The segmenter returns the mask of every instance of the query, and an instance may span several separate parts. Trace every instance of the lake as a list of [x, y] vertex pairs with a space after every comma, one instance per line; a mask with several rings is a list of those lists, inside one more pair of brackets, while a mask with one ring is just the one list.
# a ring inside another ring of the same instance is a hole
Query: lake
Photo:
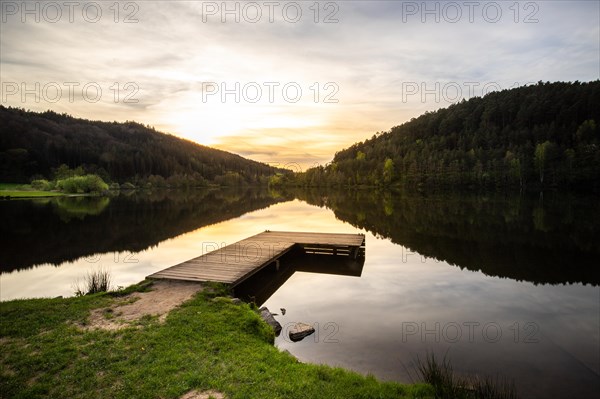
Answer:
[[231, 189], [180, 192], [124, 193], [112, 198], [65, 198], [0, 201], [2, 248], [0, 255], [0, 300], [73, 295], [75, 283], [89, 271], [102, 267], [111, 270], [114, 286], [128, 286], [159, 270], [197, 256], [216, 245], [230, 244], [265, 230], [366, 233], [366, 257], [359, 261], [307, 256], [286, 259], [279, 271], [266, 270], [236, 289], [237, 295], [270, 308], [285, 329], [297, 321], [315, 325], [316, 333], [294, 344], [283, 333], [275, 341], [303, 361], [340, 366], [385, 380], [408, 382], [416, 380], [415, 360], [433, 352], [440, 359], [447, 355], [457, 374], [484, 375], [513, 380], [521, 397], [592, 397], [600, 390], [600, 271], [600, 211], [597, 197], [549, 192], [532, 194], [419, 194], [380, 192], [372, 190], [340, 191]]

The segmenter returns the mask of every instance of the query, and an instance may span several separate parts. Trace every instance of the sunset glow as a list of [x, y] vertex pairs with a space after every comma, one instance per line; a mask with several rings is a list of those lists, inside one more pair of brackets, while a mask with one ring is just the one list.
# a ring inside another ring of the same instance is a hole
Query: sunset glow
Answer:
[[[419, 3], [386, 1], [364, 2], [320, 2], [318, 12], [312, 3], [281, 2], [271, 8], [263, 3], [217, 2], [140, 2], [119, 3], [118, 10], [107, 3], [83, 3], [70, 11], [57, 3], [62, 14], [40, 2], [3, 2], [1, 32], [2, 104], [40, 111], [50, 109], [84, 118], [121, 121], [133, 120], [179, 136], [265, 162], [297, 163], [304, 167], [329, 162], [337, 150], [430, 111], [470, 97], [543, 80], [592, 80], [598, 78], [599, 3], [558, 1], [534, 3], [498, 3], [498, 11], [483, 3], [478, 6], [439, 2], [428, 12]], [[33, 14], [24, 13], [21, 7], [30, 7]]]

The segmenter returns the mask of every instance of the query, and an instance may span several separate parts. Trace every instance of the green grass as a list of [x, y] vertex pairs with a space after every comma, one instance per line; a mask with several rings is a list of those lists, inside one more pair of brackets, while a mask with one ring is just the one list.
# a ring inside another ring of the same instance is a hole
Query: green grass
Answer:
[[23, 190], [16, 191], [14, 190], [0, 190], [0, 196], [8, 196], [12, 198], [31, 198], [48, 197], [63, 196], [64, 193], [49, 191], [41, 191], [29, 190], [31, 191]]
[[498, 377], [494, 378], [488, 376], [482, 377], [475, 376], [465, 377], [460, 377], [455, 375], [450, 361], [444, 356], [441, 362], [437, 360], [433, 354], [428, 354], [425, 360], [417, 359], [417, 366], [418, 372], [423, 380], [429, 383], [434, 388], [435, 394], [435, 399], [443, 399], [447, 398], [462, 399], [517, 399], [518, 397], [514, 383]]
[[30, 185], [24, 184], [4, 183], [0, 183], [0, 197], [4, 197], [7, 196], [13, 198], [31, 198], [48, 197], [61, 196], [65, 194], [53, 191], [49, 191], [33, 190]]
[[110, 291], [112, 277], [110, 273], [107, 269], [101, 267], [94, 271], [88, 271], [84, 278], [82, 283], [79, 279], [75, 283], [75, 295], [80, 296], [102, 292], [106, 292]]
[[106, 309], [124, 293], [148, 288], [142, 283], [117, 294], [102, 293], [64, 299], [43, 299], [21, 300], [0, 303], [0, 390], [2, 397], [27, 398], [67, 397], [72, 398], [106, 397], [115, 398], [176, 398], [193, 389], [203, 390], [214, 389], [225, 393], [228, 398], [416, 398], [433, 397], [433, 387], [424, 384], [406, 385], [379, 382], [375, 379], [337, 368], [299, 363], [292, 357], [273, 346], [273, 333], [248, 304], [235, 305], [229, 300], [212, 301], [214, 297], [224, 295], [223, 289], [218, 287], [199, 293], [190, 301], [170, 313], [163, 325], [151, 316], [141, 319], [138, 326], [116, 331], [84, 331], [76, 325], [85, 323], [91, 309]]

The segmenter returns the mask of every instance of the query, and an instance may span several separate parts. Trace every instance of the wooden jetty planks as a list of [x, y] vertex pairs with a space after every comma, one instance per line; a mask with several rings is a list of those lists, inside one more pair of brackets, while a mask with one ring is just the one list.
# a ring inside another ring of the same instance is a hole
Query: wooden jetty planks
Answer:
[[171, 267], [165, 269], [148, 276], [149, 278], [187, 280], [192, 281], [210, 281], [221, 282], [236, 285], [268, 265], [278, 261], [280, 257], [297, 245], [309, 247], [327, 248], [323, 253], [337, 254], [339, 249], [339, 254], [357, 254], [360, 247], [364, 246], [365, 239], [363, 234], [343, 234], [296, 232], [266, 231]]

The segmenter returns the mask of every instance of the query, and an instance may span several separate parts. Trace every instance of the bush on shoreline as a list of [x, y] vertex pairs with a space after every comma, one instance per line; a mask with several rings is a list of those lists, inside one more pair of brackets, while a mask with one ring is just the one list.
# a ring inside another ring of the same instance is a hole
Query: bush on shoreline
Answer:
[[99, 193], [108, 189], [108, 186], [100, 176], [89, 174], [87, 175], [79, 176], [75, 176], [56, 181], [56, 186], [58, 189], [67, 193], [77, 194], [88, 193]]
[[84, 277], [83, 286], [80, 285], [80, 281], [78, 278], [75, 282], [73, 286], [75, 291], [75, 296], [81, 296], [103, 292], [110, 292], [112, 278], [110, 272], [103, 268], [98, 269], [100, 270], [92, 271], [88, 272]]

